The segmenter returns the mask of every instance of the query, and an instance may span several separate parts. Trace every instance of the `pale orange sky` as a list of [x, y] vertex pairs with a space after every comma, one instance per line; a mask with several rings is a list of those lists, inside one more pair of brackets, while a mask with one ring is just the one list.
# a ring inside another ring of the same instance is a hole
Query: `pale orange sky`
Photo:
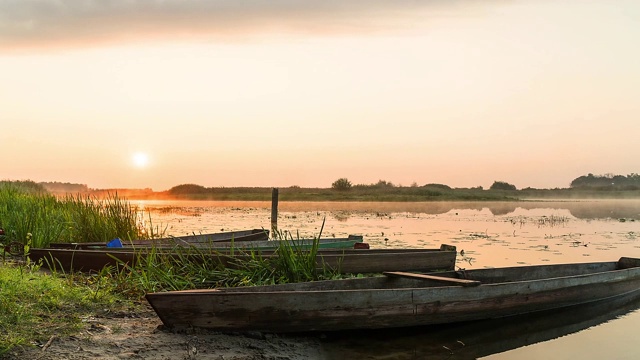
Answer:
[[[91, 188], [152, 188], [158, 192], [179, 184], [193, 183], [205, 186], [326, 187], [342, 176], [359, 185], [385, 180], [400, 185], [440, 183], [455, 187], [489, 186], [496, 180], [537, 188], [567, 187], [574, 178], [588, 173], [625, 175], [640, 172], [640, 45], [640, 3], [634, 0], [410, 1], [309, 0], [305, 1], [84, 1], [7, 0], [0, 2], [0, 180], [58, 181], [87, 184]], [[135, 166], [135, 153], [149, 156], [145, 166]]]

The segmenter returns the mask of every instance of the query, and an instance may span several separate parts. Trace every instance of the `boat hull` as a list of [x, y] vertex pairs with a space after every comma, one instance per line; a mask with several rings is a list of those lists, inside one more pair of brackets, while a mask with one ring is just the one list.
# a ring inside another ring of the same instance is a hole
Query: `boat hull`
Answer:
[[[444, 245], [439, 249], [330, 249], [320, 250], [315, 258], [319, 269], [327, 268], [340, 273], [367, 273], [389, 271], [420, 271], [453, 270], [455, 265], [456, 257], [456, 248]], [[139, 261], [145, 261], [149, 249], [129, 250], [83, 250], [61, 249], [41, 249], [35, 248], [30, 250], [29, 256], [32, 262], [41, 263], [43, 267], [55, 270], [93, 272], [97, 272], [107, 267], [115, 268], [134, 264]], [[227, 267], [232, 267], [237, 263], [257, 257], [267, 258], [277, 256], [275, 250], [266, 250], [254, 252], [237, 251], [233, 254], [227, 250], [213, 250], [209, 252], [198, 250], [191, 253], [185, 251], [178, 255], [173, 249], [162, 254], [181, 262], [187, 257], [190, 261], [199, 262], [209, 260], [216, 261]], [[153, 254], [158, 255], [157, 251]]]
[[[262, 229], [251, 229], [247, 230], [243, 230], [217, 233], [199, 234], [154, 239], [136, 240], [121, 240], [123, 246], [128, 248], [135, 247], [165, 246], [186, 245], [198, 246], [198, 244], [207, 245], [230, 242], [261, 241], [269, 240], [269, 231]], [[68, 249], [102, 249], [107, 247], [106, 243], [98, 242], [85, 242], [81, 243], [52, 243], [49, 248]]]
[[[633, 267], [628, 267], [629, 261], [581, 264], [535, 266], [498, 269], [466, 270], [466, 278], [480, 281], [481, 285], [472, 287], [444, 285], [436, 281], [409, 278], [381, 277], [242, 288], [182, 291], [147, 294], [147, 299], [165, 325], [172, 328], [199, 327], [225, 331], [299, 332], [404, 327], [459, 322], [503, 317], [567, 307], [622, 296], [640, 296], [640, 260], [633, 259]], [[436, 273], [440, 277], [460, 277], [459, 273]]]

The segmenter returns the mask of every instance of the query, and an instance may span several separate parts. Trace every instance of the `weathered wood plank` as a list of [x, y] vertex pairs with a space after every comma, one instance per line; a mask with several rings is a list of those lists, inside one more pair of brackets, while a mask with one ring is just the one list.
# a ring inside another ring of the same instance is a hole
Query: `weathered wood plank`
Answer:
[[417, 279], [432, 280], [447, 283], [453, 285], [458, 285], [467, 287], [472, 286], [477, 286], [481, 284], [481, 281], [463, 279], [453, 278], [438, 276], [422, 274], [411, 273], [403, 272], [383, 272], [384, 275], [394, 277], [404, 277]]
[[365, 251], [359, 253], [331, 254], [319, 253], [317, 257], [319, 267], [325, 265], [342, 273], [366, 273], [387, 271], [419, 271], [426, 272], [440, 270], [453, 270], [455, 267], [456, 253], [448, 251], [423, 251], [416, 249], [412, 251], [385, 252]]

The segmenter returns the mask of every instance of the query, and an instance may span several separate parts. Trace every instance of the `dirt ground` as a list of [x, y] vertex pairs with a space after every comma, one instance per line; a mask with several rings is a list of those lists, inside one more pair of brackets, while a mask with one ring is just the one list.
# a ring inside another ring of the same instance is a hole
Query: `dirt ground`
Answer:
[[218, 360], [245, 359], [327, 359], [318, 337], [307, 337], [264, 334], [226, 334], [203, 330], [198, 330], [187, 333], [175, 333], [163, 328], [162, 323], [151, 308], [134, 313], [122, 313], [101, 315], [85, 319], [83, 328], [79, 334], [67, 337], [53, 337], [46, 342], [35, 346], [12, 350], [2, 359], [40, 359], [44, 360], [77, 359], [214, 359]]

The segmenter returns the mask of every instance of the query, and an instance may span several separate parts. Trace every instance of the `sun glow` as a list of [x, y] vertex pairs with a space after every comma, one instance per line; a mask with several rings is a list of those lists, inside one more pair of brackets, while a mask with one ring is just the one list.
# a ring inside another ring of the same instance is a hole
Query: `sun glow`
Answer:
[[149, 162], [149, 159], [147, 154], [140, 152], [138, 152], [134, 154], [132, 159], [133, 161], [134, 166], [138, 168], [143, 168], [147, 166]]

